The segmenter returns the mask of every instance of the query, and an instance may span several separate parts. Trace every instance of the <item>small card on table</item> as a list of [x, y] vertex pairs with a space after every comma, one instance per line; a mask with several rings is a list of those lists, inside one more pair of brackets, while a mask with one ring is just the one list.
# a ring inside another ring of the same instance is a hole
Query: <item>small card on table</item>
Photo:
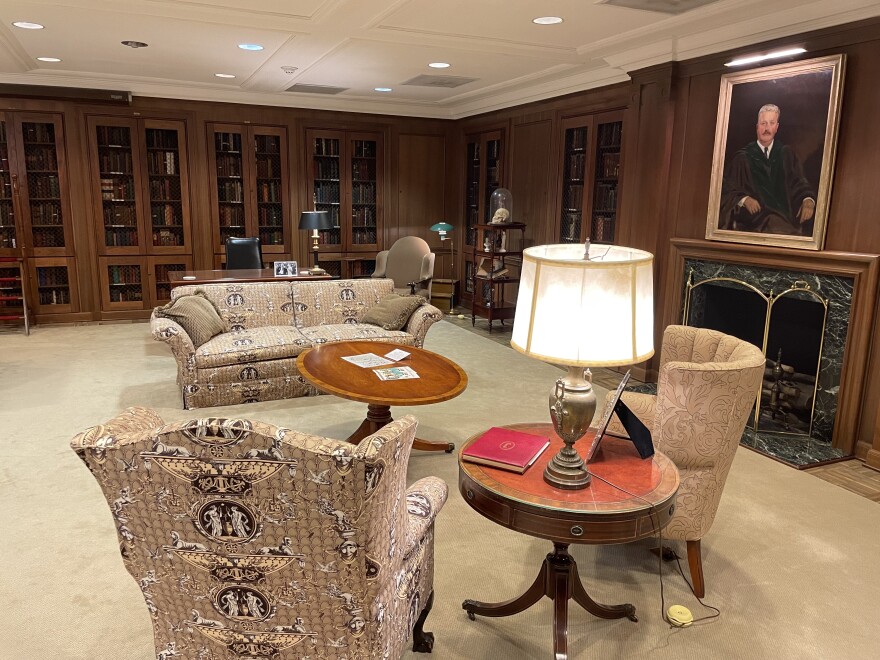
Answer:
[[401, 367], [394, 367], [382, 369], [375, 369], [374, 372], [379, 378], [381, 380], [385, 381], [407, 379], [417, 379], [421, 377], [412, 368], [405, 366]]
[[351, 356], [343, 356], [342, 359], [363, 368], [368, 368], [392, 364], [391, 360], [379, 356], [371, 353], [370, 353]]
[[410, 353], [400, 349], [395, 349], [390, 352], [384, 355], [384, 357], [396, 362], [404, 359], [410, 356]]

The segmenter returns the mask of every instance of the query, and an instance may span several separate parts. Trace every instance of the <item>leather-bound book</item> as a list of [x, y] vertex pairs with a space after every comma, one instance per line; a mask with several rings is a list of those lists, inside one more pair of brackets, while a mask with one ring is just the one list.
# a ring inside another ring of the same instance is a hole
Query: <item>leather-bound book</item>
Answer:
[[462, 460], [486, 465], [523, 474], [550, 444], [549, 438], [518, 431], [496, 427], [492, 427], [462, 451]]

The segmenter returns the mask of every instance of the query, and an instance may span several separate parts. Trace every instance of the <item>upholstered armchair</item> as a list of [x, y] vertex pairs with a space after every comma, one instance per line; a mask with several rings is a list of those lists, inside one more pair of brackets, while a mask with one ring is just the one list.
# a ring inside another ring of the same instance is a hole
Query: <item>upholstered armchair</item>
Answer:
[[[760, 349], [748, 342], [713, 330], [673, 325], [664, 331], [656, 396], [624, 391], [622, 399], [651, 431], [654, 445], [674, 462], [680, 471], [680, 485], [672, 518], [663, 531], [663, 537], [686, 541], [689, 566], [696, 595], [701, 597], [706, 593], [702, 567], [701, 540], [712, 526], [728, 473], [745, 426], [754, 409], [764, 371], [765, 358]], [[626, 436], [616, 416], [609, 426], [609, 433]]]
[[435, 257], [426, 241], [418, 237], [408, 236], [398, 239], [389, 250], [378, 252], [376, 259], [376, 267], [372, 277], [385, 277], [393, 280], [396, 293], [405, 294], [415, 294], [430, 299]]
[[141, 589], [152, 620], [158, 658], [225, 660], [234, 657], [291, 660], [295, 658], [398, 658], [412, 633], [414, 650], [430, 652], [434, 637], [421, 629], [433, 600], [433, 521], [448, 496], [446, 483], [430, 476], [406, 488], [407, 463], [417, 424], [411, 415], [395, 421], [356, 445], [243, 419], [204, 418], [166, 425], [152, 410], [131, 407], [118, 416], [75, 437], [70, 444], [99, 482], [110, 508], [124, 564]]

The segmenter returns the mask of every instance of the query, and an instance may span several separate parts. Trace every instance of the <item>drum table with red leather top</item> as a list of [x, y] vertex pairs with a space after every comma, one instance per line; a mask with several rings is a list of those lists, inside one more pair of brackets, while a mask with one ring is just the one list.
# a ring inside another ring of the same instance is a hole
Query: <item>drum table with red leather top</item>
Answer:
[[[569, 544], [608, 544], [625, 543], [656, 535], [671, 519], [680, 475], [671, 460], [658, 451], [649, 459], [641, 459], [631, 441], [605, 435], [597, 455], [588, 467], [593, 477], [589, 487], [578, 490], [557, 489], [543, 481], [544, 468], [563, 445], [550, 423], [531, 423], [503, 427], [550, 438], [551, 444], [524, 474], [464, 461], [461, 454], [482, 432], [470, 438], [459, 452], [459, 489], [466, 502], [479, 513], [492, 521], [515, 531], [552, 541], [555, 549], [546, 556], [537, 578], [524, 594], [507, 602], [493, 603], [465, 600], [462, 606], [473, 621], [476, 615], [499, 617], [523, 612], [546, 595], [554, 601], [553, 639], [556, 660], [568, 658], [567, 641], [568, 600], [572, 599], [593, 615], [609, 619], [626, 617], [637, 621], [633, 604], [603, 605], [590, 598], [580, 580], [575, 560], [568, 552]], [[575, 450], [589, 446], [596, 430], [591, 429], [575, 446]]]

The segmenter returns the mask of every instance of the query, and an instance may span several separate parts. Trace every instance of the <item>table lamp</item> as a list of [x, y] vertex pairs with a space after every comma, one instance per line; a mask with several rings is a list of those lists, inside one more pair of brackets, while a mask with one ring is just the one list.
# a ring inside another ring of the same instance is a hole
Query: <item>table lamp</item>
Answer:
[[653, 254], [639, 250], [615, 245], [593, 245], [587, 244], [538, 245], [524, 251], [511, 343], [512, 347], [526, 355], [568, 368], [567, 375], [557, 380], [550, 392], [550, 412], [555, 430], [565, 445], [550, 462], [544, 472], [544, 480], [555, 488], [578, 489], [589, 485], [591, 478], [584, 462], [572, 445], [588, 431], [596, 409], [596, 399], [587, 367], [632, 365], [643, 361], [653, 356]]
[[315, 211], [301, 211], [299, 226], [299, 230], [312, 230], [312, 247], [314, 266], [310, 269], [311, 273], [318, 275], [327, 272], [318, 265], [319, 235], [319, 230], [325, 230], [333, 228], [333, 224], [327, 211]]

